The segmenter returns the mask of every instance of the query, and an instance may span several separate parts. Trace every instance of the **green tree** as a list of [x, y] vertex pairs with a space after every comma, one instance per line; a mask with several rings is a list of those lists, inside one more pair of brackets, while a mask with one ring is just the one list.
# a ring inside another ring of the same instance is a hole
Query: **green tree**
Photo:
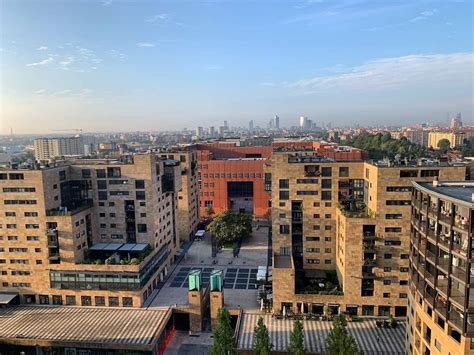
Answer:
[[273, 346], [271, 343], [267, 327], [265, 325], [262, 317], [259, 317], [257, 324], [254, 328], [254, 337], [253, 350], [253, 354], [260, 355], [271, 355], [271, 350]]
[[450, 147], [450, 141], [447, 139], [442, 139], [438, 142], [437, 147], [440, 149], [441, 153], [445, 154], [449, 151]]
[[290, 338], [289, 353], [293, 355], [302, 355], [306, 353], [304, 346], [304, 339], [303, 326], [302, 322], [298, 319], [294, 321], [293, 330], [291, 333]]
[[213, 209], [212, 205], [208, 205], [205, 209], [206, 216], [209, 218], [215, 213]]
[[230, 355], [235, 354], [235, 350], [234, 346], [235, 342], [234, 335], [234, 331], [231, 326], [231, 317], [228, 311], [224, 308], [219, 308], [217, 316], [217, 326], [213, 334], [213, 345], [210, 347], [209, 352], [210, 355]]
[[207, 231], [213, 235], [219, 243], [230, 242], [246, 238], [251, 235], [252, 229], [252, 217], [249, 215], [236, 212], [226, 211], [215, 217], [211, 223], [207, 227]]
[[347, 328], [347, 323], [345, 319], [344, 315], [337, 315], [333, 320], [333, 326], [326, 339], [327, 349], [329, 355], [362, 355], [363, 353], [359, 348], [354, 338], [348, 333]]

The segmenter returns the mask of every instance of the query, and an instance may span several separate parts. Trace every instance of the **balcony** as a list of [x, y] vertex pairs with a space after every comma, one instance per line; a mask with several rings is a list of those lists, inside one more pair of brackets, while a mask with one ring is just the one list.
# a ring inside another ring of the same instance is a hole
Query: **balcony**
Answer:
[[449, 280], [446, 278], [442, 279], [438, 279], [437, 282], [437, 289], [442, 293], [445, 295], [447, 295], [448, 286]]
[[366, 253], [374, 253], [376, 252], [375, 247], [375, 243], [365, 242], [363, 244], [363, 251]]
[[50, 252], [48, 256], [48, 259], [51, 261], [56, 261], [60, 259], [60, 255], [59, 252]]
[[451, 275], [455, 277], [461, 281], [465, 283], [467, 271], [464, 269], [456, 266], [452, 266], [452, 268]]
[[454, 309], [452, 309], [449, 313], [449, 322], [457, 328], [462, 333], [463, 331], [464, 315], [460, 313]]
[[427, 271], [426, 271], [425, 275], [425, 279], [431, 283], [433, 285], [434, 285], [435, 277], [435, 276]]
[[438, 240], [438, 242], [439, 244], [449, 250], [451, 242], [450, 237], [450, 236], [445, 234], [440, 234]]
[[46, 234], [47, 236], [56, 237], [58, 236], [58, 232], [57, 228], [49, 228], [46, 230]]
[[59, 241], [57, 236], [48, 236], [48, 243], [47, 243], [49, 248], [55, 248], [59, 247]]
[[71, 216], [93, 207], [93, 203], [92, 200], [85, 200], [80, 203], [79, 203], [71, 208], [63, 207], [52, 209], [47, 210], [46, 212], [46, 216]]
[[447, 311], [447, 303], [445, 300], [441, 300], [438, 296], [438, 298], [435, 302], [435, 309], [441, 314], [445, 316]]
[[365, 259], [363, 263], [364, 266], [375, 266], [376, 262], [376, 260], [374, 259]]
[[429, 250], [426, 250], [426, 259], [430, 261], [431, 263], [436, 264], [436, 254], [433, 252]]
[[439, 216], [439, 220], [442, 222], [446, 224], [451, 225], [452, 219], [452, 215], [446, 214], [442, 212], [441, 212]]

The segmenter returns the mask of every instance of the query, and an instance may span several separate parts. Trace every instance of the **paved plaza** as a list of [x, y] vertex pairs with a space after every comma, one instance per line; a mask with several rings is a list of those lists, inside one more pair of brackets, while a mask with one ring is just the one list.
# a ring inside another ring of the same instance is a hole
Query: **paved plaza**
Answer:
[[207, 233], [202, 241], [196, 241], [191, 245], [185, 258], [172, 271], [162, 288], [152, 295], [147, 306], [152, 307], [161, 307], [177, 305], [183, 305], [187, 304], [188, 278], [189, 272], [196, 269], [201, 270], [203, 288], [209, 283], [210, 273], [214, 270], [222, 270], [224, 274], [224, 302], [227, 307], [241, 307], [246, 310], [256, 310], [260, 308], [257, 299], [256, 277], [258, 266], [267, 265], [268, 261], [268, 228], [261, 226], [258, 230], [254, 227], [251, 238], [242, 243], [238, 256], [234, 257], [232, 249], [222, 249], [214, 259], [212, 255], [211, 236]]

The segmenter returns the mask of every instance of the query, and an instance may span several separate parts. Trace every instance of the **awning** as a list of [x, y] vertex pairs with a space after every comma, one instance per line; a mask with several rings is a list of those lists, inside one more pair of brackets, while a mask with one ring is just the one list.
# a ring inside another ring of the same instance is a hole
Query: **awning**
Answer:
[[123, 244], [118, 250], [118, 251], [123, 252], [141, 252], [145, 250], [145, 249], [150, 245], [146, 243], [125, 243], [127, 244]]
[[4, 304], [5, 305], [10, 303], [13, 299], [19, 295], [18, 293], [0, 293], [0, 304]]

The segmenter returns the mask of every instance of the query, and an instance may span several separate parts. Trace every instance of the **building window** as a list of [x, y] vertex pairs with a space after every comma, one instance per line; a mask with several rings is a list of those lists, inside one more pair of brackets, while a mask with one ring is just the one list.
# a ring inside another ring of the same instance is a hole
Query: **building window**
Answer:
[[10, 173], [9, 175], [9, 179], [12, 180], [24, 180], [24, 174], [20, 173]]
[[331, 177], [332, 175], [332, 168], [330, 167], [322, 167], [321, 172], [321, 176], [326, 177]]
[[279, 182], [279, 188], [282, 189], [288, 189], [289, 187], [289, 180], [287, 179], [280, 179]]
[[332, 198], [332, 196], [331, 191], [322, 191], [321, 194], [321, 200], [331, 200]]
[[392, 255], [393, 254], [388, 253], [384, 254], [384, 259], [392, 259]]
[[145, 195], [145, 191], [136, 191], [136, 200], [144, 200], [146, 199]]
[[325, 248], [325, 253], [331, 253], [332, 252], [331, 248]]
[[402, 214], [385, 214], [385, 218], [388, 219], [402, 219]]
[[282, 200], [289, 200], [289, 191], [279, 191], [279, 199]]
[[108, 167], [107, 170], [107, 177], [112, 178], [121, 177], [121, 168], [119, 167]]
[[145, 181], [143, 180], [135, 180], [135, 188], [138, 189], [145, 189]]
[[307, 259], [307, 263], [310, 264], [320, 264], [320, 260], [318, 259]]
[[119, 298], [117, 297], [108, 297], [109, 305], [111, 307], [118, 307], [119, 305]]
[[96, 173], [97, 178], [106, 178], [106, 170], [104, 169], [98, 169], [97, 168]]
[[98, 199], [101, 200], [107, 200], [108, 197], [107, 192], [108, 191], [98, 191]]
[[384, 272], [391, 272], [392, 268], [387, 266], [384, 267]]
[[400, 170], [400, 176], [401, 178], [410, 177], [417, 177], [418, 175], [418, 171], [416, 170]]
[[122, 300], [123, 307], [133, 307], [133, 298], [131, 297], [123, 297]]
[[320, 241], [320, 237], [306, 237], [306, 241]]
[[53, 305], [62, 305], [63, 303], [62, 296], [60, 295], [53, 295], [52, 297], [52, 301]]
[[407, 206], [411, 204], [411, 201], [409, 200], [386, 200], [386, 205], [391, 206], [395, 206], [395, 205], [399, 206], [402, 205]]
[[391, 280], [389, 279], [384, 279], [383, 282], [384, 285], [391, 285]]
[[146, 233], [147, 231], [147, 224], [137, 224], [137, 229], [138, 233]]
[[16, 215], [16, 213], [14, 212], [5, 212], [5, 216], [8, 217], [15, 217]]
[[280, 255], [284, 256], [288, 256], [290, 255], [290, 251], [289, 247], [280, 247]]
[[205, 200], [204, 202], [204, 206], [207, 208], [212, 207], [213, 205], [213, 201], [211, 200]]
[[91, 178], [91, 170], [89, 169], [82, 169], [82, 178]]
[[387, 186], [386, 189], [387, 192], [410, 192], [412, 191], [412, 187], [410, 186]]
[[97, 186], [98, 190], [103, 190], [107, 189], [107, 181], [105, 180], [97, 180]]
[[321, 182], [321, 188], [330, 189], [332, 186], [332, 180], [330, 179], [322, 179]]
[[95, 296], [95, 306], [105, 306], [105, 297], [103, 296]]
[[320, 253], [320, 248], [307, 248], [305, 249], [307, 253]]
[[342, 177], [348, 177], [349, 175], [349, 167], [339, 167], [339, 176]]
[[383, 298], [390, 298], [390, 293], [383, 293]]
[[91, 306], [91, 297], [89, 296], [81, 296], [81, 305], [84, 306]]
[[438, 177], [439, 175], [439, 170], [421, 170], [420, 175], [420, 177]]
[[289, 225], [280, 225], [280, 234], [289, 234]]
[[385, 232], [388, 233], [400, 233], [402, 232], [402, 228], [400, 227], [385, 227]]
[[49, 296], [47, 295], [39, 295], [39, 303], [42, 304], [47, 304], [45, 305], [49, 304]]
[[407, 293], [399, 293], [399, 298], [403, 298], [406, 299], [407, 297]]

